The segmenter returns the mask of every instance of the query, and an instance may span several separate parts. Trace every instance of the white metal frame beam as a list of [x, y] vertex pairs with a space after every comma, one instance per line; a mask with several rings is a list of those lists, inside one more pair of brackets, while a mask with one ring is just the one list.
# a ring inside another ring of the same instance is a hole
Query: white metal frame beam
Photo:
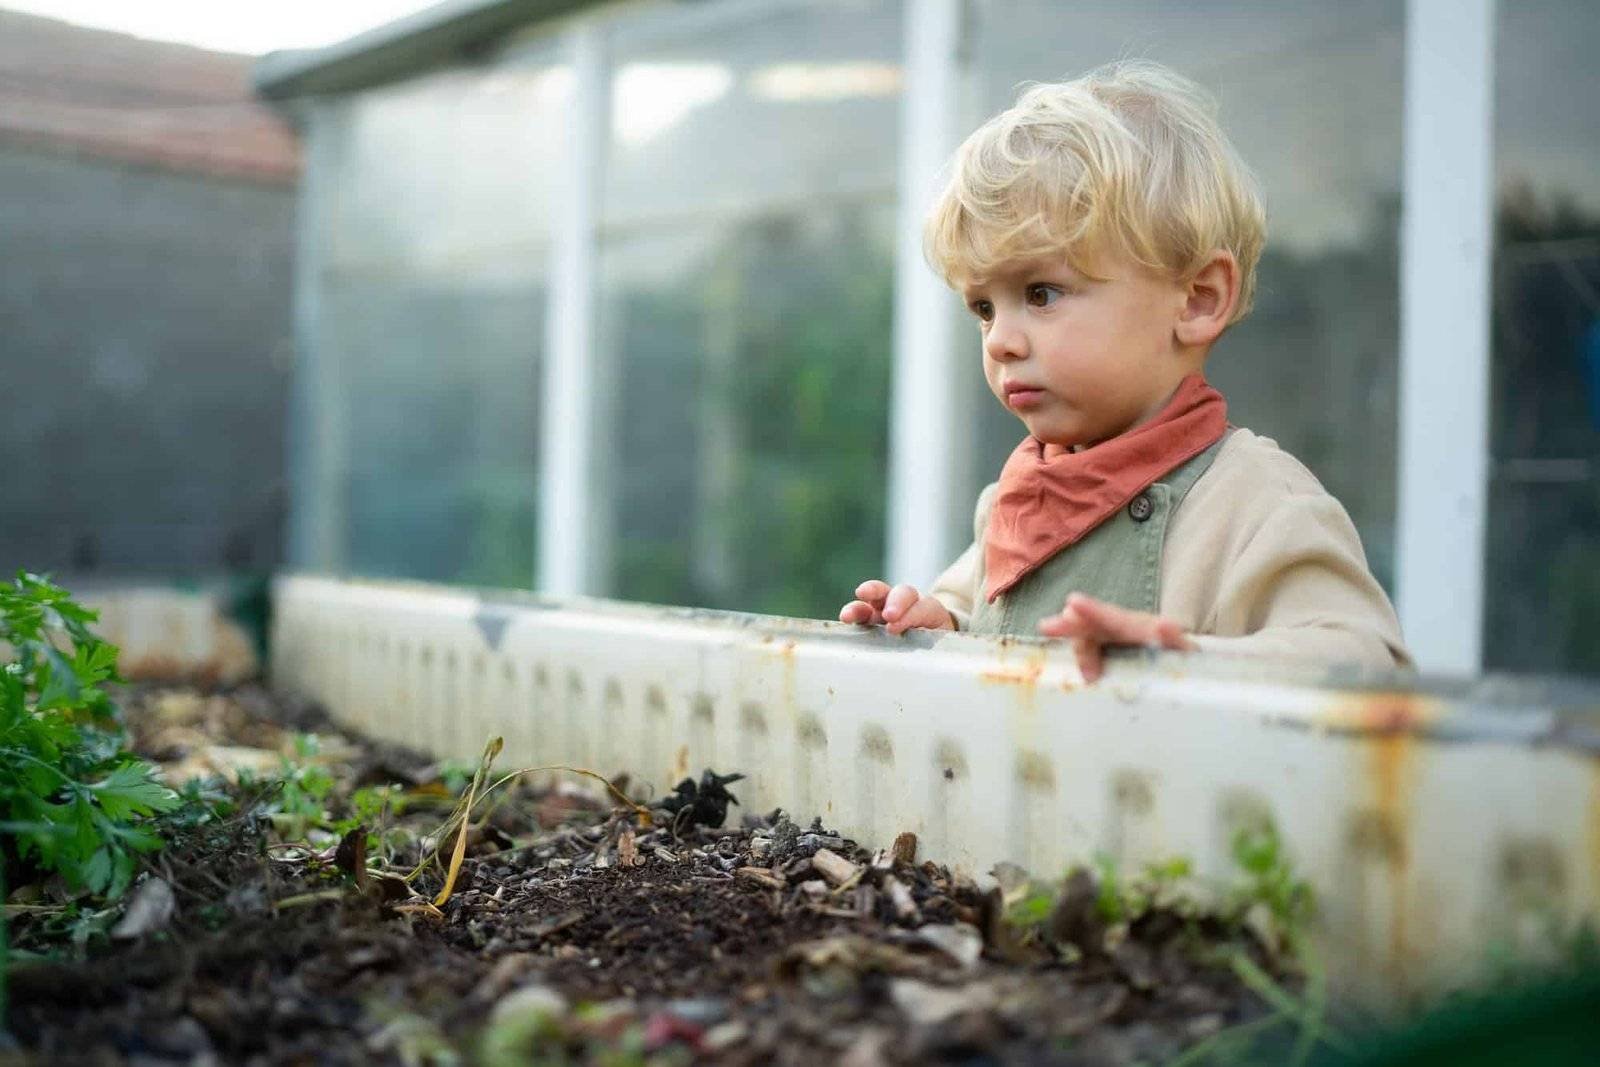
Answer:
[[568, 33], [568, 55], [573, 71], [562, 194], [554, 199], [563, 209], [552, 217], [552, 238], [544, 362], [538, 531], [537, 589], [552, 595], [579, 595], [603, 592], [606, 524], [602, 519], [605, 495], [600, 491], [599, 400], [600, 371], [594, 312], [597, 281], [596, 233], [604, 156], [610, 128], [609, 83], [603, 29], [592, 22], [580, 22]]
[[327, 236], [332, 230], [328, 216], [336, 199], [339, 158], [333, 147], [340, 134], [331, 111], [339, 106], [302, 101], [305, 160], [298, 192], [293, 326], [296, 362], [291, 409], [288, 466], [292, 486], [289, 531], [289, 557], [295, 567], [333, 574], [343, 573], [348, 567], [349, 417], [342, 366], [323, 343], [322, 296], [326, 284]]
[[921, 239], [923, 215], [935, 192], [940, 169], [954, 147], [962, 0], [907, 0], [905, 11], [905, 49], [899, 170], [887, 533], [888, 546], [885, 576], [892, 582], [930, 583], [955, 555], [951, 532], [959, 505], [953, 495], [965, 484], [963, 460], [970, 434], [957, 393], [957, 345], [946, 287], [924, 262]]
[[1492, 249], [1494, 0], [1409, 0], [1407, 10], [1401, 251], [1401, 323], [1397, 540], [1397, 605], [1407, 640], [1421, 668], [1469, 675], [1481, 670], [1489, 452], [1490, 272]]

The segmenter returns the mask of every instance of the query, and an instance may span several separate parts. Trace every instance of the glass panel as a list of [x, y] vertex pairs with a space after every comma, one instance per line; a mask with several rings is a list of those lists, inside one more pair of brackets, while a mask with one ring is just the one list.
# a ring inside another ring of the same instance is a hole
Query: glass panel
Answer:
[[563, 149], [564, 112], [570, 88], [570, 71], [566, 67], [507, 61], [495, 69], [434, 74], [367, 91], [330, 112], [340, 129], [332, 165], [338, 176], [334, 223], [324, 253], [331, 267], [403, 261], [419, 268], [452, 269], [461, 258], [478, 259], [490, 254], [526, 254], [546, 236], [553, 181]]
[[[1131, 0], [1113, 5], [1076, 4], [1069, 20], [1051, 0], [981, 0], [973, 50], [977, 86], [969, 126], [1012, 102], [1018, 82], [1071, 78], [1115, 56], [1163, 61], [1200, 82], [1218, 98], [1223, 125], [1262, 181], [1270, 219], [1269, 245], [1260, 266], [1257, 309], [1216, 346], [1207, 373], [1228, 398], [1232, 420], [1274, 438], [1311, 468], [1353, 514], [1375, 573], [1392, 589], [1398, 328], [1398, 223], [1404, 11], [1402, 0], [1361, 0], [1333, 5], [1307, 0], [1233, 0], [1209, 5], [1179, 0]], [[992, 480], [1021, 435], [1020, 424], [992, 403], [981, 421], [981, 481]]]
[[610, 419], [615, 447], [612, 593], [629, 599], [830, 617], [852, 585], [881, 568], [890, 350], [895, 170], [899, 123], [900, 6], [888, 0], [847, 0], [829, 4], [711, 4], [630, 15], [612, 28], [612, 131], [605, 186], [598, 330], [618, 376]]
[[542, 334], [544, 291], [537, 280], [529, 276], [513, 284], [492, 284], [479, 277], [452, 286], [411, 279], [347, 279], [334, 283], [325, 297], [324, 349], [338, 353], [346, 407], [348, 445], [347, 566], [354, 574], [527, 587], [533, 576], [537, 432], [537, 340]]
[[319, 209], [328, 217], [314, 337], [316, 359], [326, 360], [337, 387], [342, 452], [332, 463], [344, 472], [342, 552], [348, 569], [357, 574], [528, 587], [534, 574], [540, 354], [544, 333], [550, 173], [561, 142], [561, 115], [570, 80], [562, 68], [508, 62], [488, 71], [442, 73], [370, 92], [330, 106], [321, 115], [329, 151]]
[[847, 590], [882, 567], [894, 209], [886, 205], [843, 206], [613, 243], [602, 260], [602, 335], [621, 372], [613, 434], [618, 446], [614, 594], [631, 599], [809, 616], [831, 616]]
[[1600, 69], [1593, 60], [1600, 43], [1600, 8], [1586, 0], [1545, 0], [1539, 3], [1498, 5], [1495, 84], [1498, 201], [1494, 286], [1491, 494], [1486, 569], [1485, 662], [1490, 668], [1600, 673], [1600, 480], [1600, 110]]
[[604, 222], [693, 215], [711, 208], [735, 208], [794, 201], [820, 193], [828, 196], [893, 190], [898, 136], [901, 38], [899, 4], [882, 0], [849, 0], [821, 5], [707, 5], [699, 11], [675, 5], [668, 13], [621, 23], [614, 30], [611, 140], [604, 197]]

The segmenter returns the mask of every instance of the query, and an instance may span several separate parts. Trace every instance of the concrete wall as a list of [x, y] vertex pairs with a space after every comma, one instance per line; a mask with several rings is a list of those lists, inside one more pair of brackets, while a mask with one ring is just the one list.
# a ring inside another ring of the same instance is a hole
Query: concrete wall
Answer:
[[280, 562], [284, 500], [284, 420], [291, 360], [290, 309], [294, 191], [291, 185], [252, 184], [0, 146], [0, 571], [24, 567], [82, 574], [187, 574], [224, 569], [265, 569]]

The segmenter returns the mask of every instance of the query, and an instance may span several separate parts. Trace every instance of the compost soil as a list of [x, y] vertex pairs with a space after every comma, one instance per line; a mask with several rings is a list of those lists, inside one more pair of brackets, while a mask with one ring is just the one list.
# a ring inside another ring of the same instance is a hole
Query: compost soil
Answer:
[[[44, 903], [10, 909], [13, 944], [50, 955], [13, 961], [9, 976], [9, 1058], [30, 1062], [169, 1064], [770, 1063], [1157, 1064], [1265, 1010], [1223, 959], [1224, 950], [1264, 955], [1232, 928], [1156, 908], [1122, 930], [1105, 926], [1089, 875], [1071, 878], [1043, 922], [1025, 929], [1005, 919], [1006, 896], [917, 855], [909, 833], [879, 853], [780, 812], [750, 813], [737, 806], [738, 780], [711, 774], [649, 800], [645, 784], [616, 783], [656, 812], [648, 824], [617, 798], [542, 774], [505, 788], [474, 819], [454, 892], [435, 910], [445, 865], [431, 865], [409, 883], [352, 861], [361, 833], [338, 836], [299, 824], [273, 769], [295, 750], [329, 775], [328, 811], [347, 813], [355, 789], [388, 783], [405, 810], [384, 820], [392, 872], [434, 853], [466, 775], [415, 753], [340, 733], [316, 708], [248, 685], [221, 693], [145, 687], [123, 697], [136, 747], [178, 779], [201, 773], [236, 800], [232, 814], [184, 829], [127, 894], [127, 910], [142, 896], [141, 916], [101, 915], [77, 948], [63, 946], [59, 915]], [[293, 739], [306, 731], [321, 738], [314, 757]]]

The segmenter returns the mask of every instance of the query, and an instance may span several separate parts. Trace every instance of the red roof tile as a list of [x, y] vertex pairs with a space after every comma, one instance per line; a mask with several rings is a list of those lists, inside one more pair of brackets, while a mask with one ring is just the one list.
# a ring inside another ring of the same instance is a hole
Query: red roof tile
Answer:
[[185, 45], [152, 41], [15, 12], [0, 11], [0, 142], [21, 142], [98, 157], [274, 183], [293, 183], [299, 171], [298, 147], [292, 132], [278, 116], [254, 99], [249, 76], [254, 57], [209, 51]]

